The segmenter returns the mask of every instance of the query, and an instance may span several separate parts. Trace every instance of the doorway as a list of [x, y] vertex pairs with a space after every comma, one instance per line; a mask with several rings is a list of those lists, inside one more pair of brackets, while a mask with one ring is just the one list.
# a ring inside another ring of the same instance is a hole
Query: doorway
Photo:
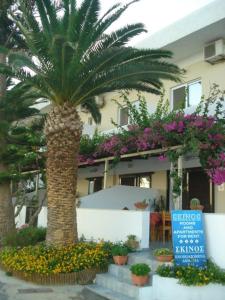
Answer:
[[190, 200], [193, 198], [197, 198], [201, 201], [200, 202], [204, 207], [204, 212], [214, 212], [214, 187], [206, 173], [200, 168], [194, 168], [190, 169], [186, 169], [184, 174], [183, 183], [183, 201], [182, 208], [185, 209], [189, 209], [190, 207]]

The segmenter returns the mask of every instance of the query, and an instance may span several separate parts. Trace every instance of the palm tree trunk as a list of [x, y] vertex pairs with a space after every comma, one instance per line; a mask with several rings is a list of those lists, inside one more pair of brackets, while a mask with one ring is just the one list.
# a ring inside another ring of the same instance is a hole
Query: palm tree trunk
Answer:
[[66, 103], [63, 105], [54, 107], [47, 117], [45, 128], [45, 132], [47, 140], [47, 183], [48, 221], [47, 236], [46, 238], [47, 244], [60, 245], [70, 244], [76, 242], [78, 238], [76, 218], [76, 207], [75, 203], [76, 195], [77, 176], [78, 162], [79, 146], [82, 129], [82, 123], [76, 109], [70, 103]]
[[[14, 212], [12, 201], [10, 184], [7, 180], [6, 182], [0, 184], [0, 238], [4, 237], [6, 234], [14, 230], [15, 229]], [[0, 164], [0, 172], [4, 172], [8, 169], [2, 164]]]
[[[0, 239], [15, 228], [14, 211], [11, 197], [11, 193], [10, 182], [6, 181], [6, 182], [0, 184]], [[6, 90], [6, 78], [4, 75], [0, 75], [0, 102], [2, 97], [4, 97]], [[2, 163], [0, 163], [0, 172], [7, 172], [7, 166]], [[6, 64], [6, 58], [5, 54], [0, 54], [0, 63]], [[4, 140], [2, 140], [1, 143], [1, 147], [4, 147]]]

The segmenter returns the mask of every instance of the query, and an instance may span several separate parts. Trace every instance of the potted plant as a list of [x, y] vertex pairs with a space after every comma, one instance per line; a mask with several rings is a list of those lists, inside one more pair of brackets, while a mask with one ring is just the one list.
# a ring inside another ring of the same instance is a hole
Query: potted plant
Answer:
[[151, 270], [151, 269], [147, 264], [143, 263], [138, 263], [140, 264], [135, 264], [130, 267], [132, 283], [137, 286], [143, 286], [148, 283], [149, 279], [149, 274]]
[[127, 242], [126, 240], [125, 244], [128, 248], [129, 249], [132, 251], [136, 251], [139, 247], [139, 241], [138, 241], [136, 236], [134, 235], [128, 235], [127, 238]]
[[171, 249], [167, 248], [158, 248], [160, 249], [156, 249], [153, 253], [157, 260], [161, 262], [170, 262], [173, 258], [173, 251]]
[[145, 199], [142, 201], [134, 203], [135, 207], [140, 210], [145, 210], [148, 206], [149, 205], [146, 199]]
[[201, 210], [201, 212], [204, 208], [204, 206], [200, 204], [200, 200], [196, 198], [192, 198], [194, 199], [191, 199], [190, 204], [190, 209], [193, 210]]
[[128, 248], [124, 245], [117, 244], [112, 247], [112, 253], [113, 259], [115, 264], [120, 265], [125, 265], [127, 263], [128, 257]]

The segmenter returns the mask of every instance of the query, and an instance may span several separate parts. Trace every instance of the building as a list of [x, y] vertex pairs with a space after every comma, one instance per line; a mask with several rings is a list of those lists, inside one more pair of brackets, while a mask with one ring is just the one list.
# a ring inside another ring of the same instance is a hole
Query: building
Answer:
[[[198, 10], [193, 13], [147, 38], [137, 45], [137, 47], [146, 48], [158, 48], [171, 50], [174, 54], [173, 62], [186, 69], [186, 73], [181, 84], [177, 85], [172, 82], [165, 82], [165, 98], [169, 98], [171, 110], [178, 107], [181, 98], [185, 98], [186, 112], [192, 112], [201, 99], [202, 95], [208, 96], [213, 83], [218, 84], [221, 89], [225, 89], [225, 83], [224, 79], [225, 71], [225, 2], [222, 0], [217, 0]], [[128, 161], [121, 161], [116, 167], [109, 170], [107, 181], [104, 182], [104, 163], [87, 167], [79, 167], [78, 190], [80, 197], [100, 190], [104, 187], [111, 187], [118, 184], [158, 189], [165, 203], [165, 207], [169, 205], [169, 195], [170, 191], [169, 178], [169, 172], [170, 166], [169, 162], [159, 163], [158, 159], [153, 157], [146, 160], [136, 159], [134, 158]], [[184, 189], [182, 208], [189, 208], [189, 200], [195, 196], [200, 199], [205, 208], [205, 212], [225, 212], [225, 185], [215, 186], [210, 182], [207, 176], [200, 167], [198, 159], [191, 157], [185, 157], [183, 164], [185, 171], [183, 183]], [[102, 122], [97, 127], [100, 132], [110, 132], [115, 129], [111, 122], [112, 119], [121, 125], [128, 125], [127, 107], [119, 108], [111, 99], [119, 99], [117, 92], [103, 95], [98, 100], [102, 106]], [[85, 125], [85, 133], [92, 134], [96, 128], [91, 117], [88, 113], [81, 111], [80, 113]], [[144, 94], [148, 104], [148, 108], [150, 112], [154, 111], [157, 105], [159, 99], [156, 95]], [[130, 100], [134, 102], [137, 101], [137, 94], [135, 91], [130, 94]], [[188, 91], [188, 97], [184, 95], [186, 90]]]

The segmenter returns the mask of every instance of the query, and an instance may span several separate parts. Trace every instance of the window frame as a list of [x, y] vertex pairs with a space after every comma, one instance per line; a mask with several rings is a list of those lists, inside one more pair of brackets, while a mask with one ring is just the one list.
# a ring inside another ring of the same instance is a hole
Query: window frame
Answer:
[[121, 125], [121, 113], [122, 109], [127, 109], [125, 108], [129, 109], [128, 108], [127, 106], [121, 106], [120, 108], [119, 106], [118, 115], [118, 125], [121, 126], [125, 126], [129, 125], [130, 121], [129, 119], [130, 119], [128, 114], [128, 123], [126, 124]]
[[[200, 78], [198, 78], [187, 82], [183, 84], [181, 84], [171, 88], [170, 97], [170, 107], [172, 112], [174, 109], [174, 90], [176, 90], [180, 88], [185, 87], [186, 90], [190, 85], [200, 82], [201, 84], [201, 88], [202, 86], [202, 79]], [[186, 109], [190, 107], [194, 107], [196, 105], [189, 105], [188, 107], [188, 93], [186, 93], [185, 101], [185, 105], [184, 109]]]

